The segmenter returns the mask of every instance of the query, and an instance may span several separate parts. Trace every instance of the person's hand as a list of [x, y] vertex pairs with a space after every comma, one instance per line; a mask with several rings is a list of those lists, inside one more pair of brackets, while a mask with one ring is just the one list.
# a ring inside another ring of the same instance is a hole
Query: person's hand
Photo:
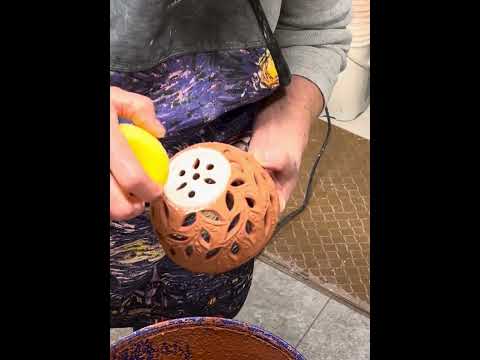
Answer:
[[319, 116], [323, 108], [323, 97], [317, 86], [302, 77], [294, 76], [290, 85], [282, 92], [273, 96], [257, 115], [250, 144], [249, 151], [265, 169], [269, 171], [276, 185], [280, 203], [280, 210], [283, 211], [287, 202], [297, 183], [303, 152], [308, 142], [311, 121]]
[[116, 87], [110, 87], [110, 216], [111, 220], [128, 220], [142, 213], [146, 202], [151, 202], [162, 194], [163, 189], [152, 181], [144, 171], [131, 150], [128, 143], [119, 130], [118, 117], [121, 117], [144, 129], [158, 138], [164, 137], [165, 130], [161, 124], [156, 118], [152, 101], [144, 96], [122, 90]]

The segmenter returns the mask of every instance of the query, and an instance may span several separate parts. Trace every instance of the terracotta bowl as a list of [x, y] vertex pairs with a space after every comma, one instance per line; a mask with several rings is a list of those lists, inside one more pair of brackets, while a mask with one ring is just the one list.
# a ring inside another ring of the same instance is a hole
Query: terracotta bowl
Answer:
[[278, 337], [258, 327], [236, 321], [217, 318], [187, 318], [163, 322], [142, 329], [120, 340], [110, 347], [110, 360], [130, 360], [139, 359], [162, 360], [291, 360], [305, 360], [305, 358], [290, 345]]
[[171, 160], [168, 182], [164, 185], [164, 197], [152, 205], [151, 218], [153, 226], [166, 253], [177, 264], [193, 272], [212, 273], [222, 273], [236, 268], [259, 254], [269, 241], [277, 224], [279, 213], [279, 201], [274, 182], [266, 170], [262, 168], [250, 154], [230, 145], [215, 143], [202, 143], [190, 147], [176, 154]]

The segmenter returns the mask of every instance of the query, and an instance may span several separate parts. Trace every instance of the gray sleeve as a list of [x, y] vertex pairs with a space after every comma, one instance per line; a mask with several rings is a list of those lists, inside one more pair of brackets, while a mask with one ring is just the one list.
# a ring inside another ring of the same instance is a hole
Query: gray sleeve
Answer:
[[351, 0], [283, 0], [281, 12], [275, 34], [292, 74], [303, 76], [317, 85], [323, 93], [326, 103], [330, 97], [332, 89], [336, 82], [338, 74], [346, 68], [346, 55], [349, 49], [351, 41], [351, 32], [346, 28], [351, 20]]

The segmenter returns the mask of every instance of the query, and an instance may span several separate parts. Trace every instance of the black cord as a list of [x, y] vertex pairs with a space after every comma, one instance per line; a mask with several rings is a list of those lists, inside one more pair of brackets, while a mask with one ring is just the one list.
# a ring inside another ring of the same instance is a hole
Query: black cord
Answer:
[[[333, 116], [330, 116], [330, 119], [338, 122], [347, 123], [352, 122], [356, 120], [364, 114], [368, 109], [368, 105], [363, 111], [359, 113], [352, 119], [347, 120], [343, 119], [339, 119]], [[319, 116], [322, 118], [325, 116]]]
[[312, 195], [313, 191], [313, 182], [316, 171], [321, 158], [325, 151], [328, 144], [329, 139], [331, 130], [331, 118], [327, 107], [325, 107], [325, 112], [327, 120], [327, 132], [323, 143], [318, 153], [315, 161], [310, 171], [309, 178], [305, 194], [302, 205], [285, 216], [279, 221], [274, 232], [273, 237], [288, 223], [305, 210], [308, 205]]

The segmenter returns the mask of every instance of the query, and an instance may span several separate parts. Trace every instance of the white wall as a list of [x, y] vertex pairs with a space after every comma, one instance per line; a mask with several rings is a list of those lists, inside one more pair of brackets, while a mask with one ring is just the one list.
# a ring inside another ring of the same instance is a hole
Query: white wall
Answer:
[[334, 89], [328, 105], [330, 113], [335, 118], [345, 121], [353, 121], [366, 112], [370, 103], [370, 0], [352, 0], [352, 21], [349, 27], [352, 32], [352, 44], [351, 49], [348, 55], [348, 63], [346, 69], [339, 76], [338, 81]]

